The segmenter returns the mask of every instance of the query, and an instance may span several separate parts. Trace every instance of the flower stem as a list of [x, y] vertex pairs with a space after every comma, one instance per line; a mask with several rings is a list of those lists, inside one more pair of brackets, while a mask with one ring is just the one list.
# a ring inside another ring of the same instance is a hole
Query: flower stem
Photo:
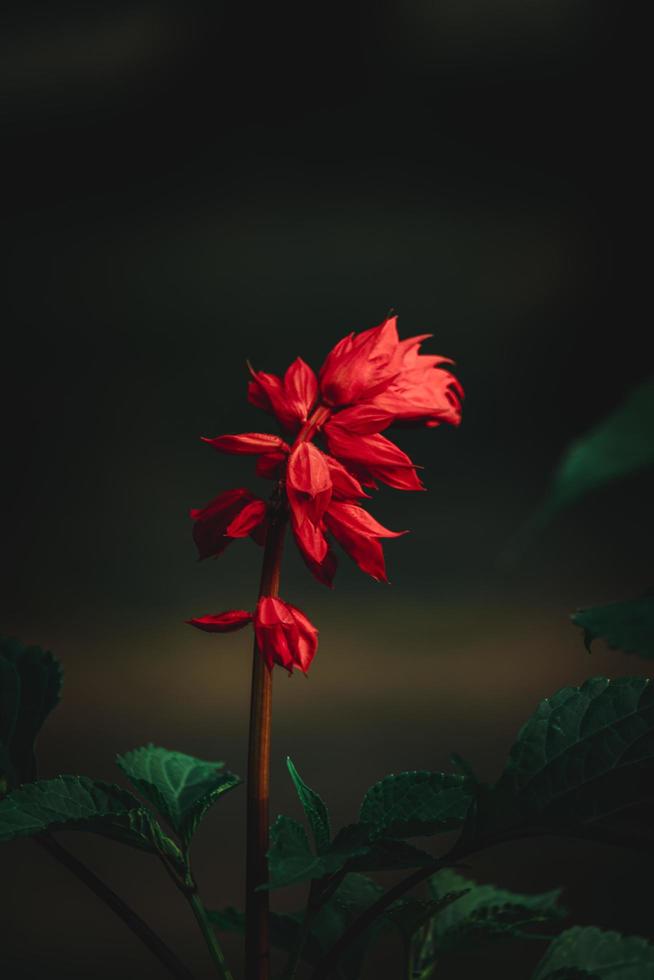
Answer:
[[233, 977], [228, 967], [212, 926], [207, 917], [205, 908], [197, 892], [193, 892], [186, 895], [206, 943], [212, 959], [222, 980], [233, 980]]
[[192, 974], [181, 962], [176, 955], [137, 913], [133, 910], [84, 864], [80, 861], [49, 834], [41, 834], [32, 838], [80, 880], [116, 914], [132, 931], [169, 972], [173, 976], [180, 980], [193, 980]]
[[[272, 705], [272, 672], [266, 665], [260, 653], [255, 638], [253, 658], [249, 737], [247, 790], [246, 926], [245, 945], [246, 980], [269, 980], [270, 970], [269, 935], [269, 894], [267, 890], [257, 891], [258, 887], [266, 884], [268, 879], [267, 862], [269, 815], [269, 784]], [[259, 596], [278, 596], [283, 543], [288, 517], [280, 485], [271, 503], [259, 592]]]

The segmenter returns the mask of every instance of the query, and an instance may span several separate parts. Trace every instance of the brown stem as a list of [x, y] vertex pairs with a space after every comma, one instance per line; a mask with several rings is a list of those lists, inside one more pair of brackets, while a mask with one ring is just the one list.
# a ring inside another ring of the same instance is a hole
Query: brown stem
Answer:
[[[253, 661], [250, 714], [247, 789], [247, 825], [245, 974], [246, 980], [270, 980], [269, 925], [269, 892], [256, 890], [268, 882], [267, 855], [269, 840], [269, 785], [272, 703], [272, 671], [266, 666], [255, 639]], [[288, 516], [284, 484], [281, 480], [276, 486], [269, 508], [269, 518], [258, 598], [278, 595], [283, 546]], [[319, 405], [301, 429], [292, 448], [305, 441], [309, 441], [330, 416], [330, 409]]]
[[137, 913], [133, 910], [84, 864], [80, 861], [51, 836], [45, 833], [34, 837], [35, 841], [46, 849], [50, 854], [70, 871], [103, 901], [138, 937], [169, 972], [173, 976], [180, 980], [193, 980], [192, 974], [179, 960], [176, 955]]
[[[268, 881], [267, 861], [269, 814], [269, 787], [272, 699], [272, 671], [266, 666], [255, 639], [253, 658], [250, 717], [247, 790], [246, 930], [245, 943], [246, 980], [268, 980], [270, 971], [268, 922], [269, 906], [269, 892], [255, 890]], [[287, 517], [285, 505], [273, 501], [265, 546], [259, 596], [277, 596], [279, 591], [280, 568]]]

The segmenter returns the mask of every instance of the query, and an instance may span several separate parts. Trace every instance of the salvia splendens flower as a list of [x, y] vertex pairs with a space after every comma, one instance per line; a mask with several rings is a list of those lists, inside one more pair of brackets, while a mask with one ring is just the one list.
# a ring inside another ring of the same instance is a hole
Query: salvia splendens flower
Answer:
[[191, 619], [189, 623], [205, 631], [223, 633], [239, 630], [249, 623], [253, 623], [258, 649], [270, 670], [275, 663], [289, 671], [289, 675], [295, 667], [306, 673], [316, 651], [318, 640], [318, 631], [298, 608], [278, 598], [261, 597], [253, 614], [244, 610], [232, 610], [217, 614]]
[[[361, 503], [380, 482], [401, 490], [425, 490], [411, 458], [383, 433], [395, 423], [434, 427], [442, 423], [460, 424], [463, 388], [446, 366], [453, 363], [442, 356], [419, 353], [428, 333], [400, 340], [395, 315], [371, 329], [344, 337], [329, 353], [318, 375], [299, 357], [281, 377], [249, 368], [248, 401], [276, 417], [284, 436], [254, 432], [203, 439], [219, 452], [257, 456], [256, 474], [277, 481], [299, 551], [312, 574], [322, 583], [331, 587], [338, 563], [331, 544], [334, 539], [363, 572], [381, 582], [388, 582], [381, 540], [406, 534], [388, 529], [373, 518]], [[195, 626], [218, 633], [238, 629], [253, 619], [258, 648], [270, 668], [275, 662], [290, 670], [295, 666], [306, 671], [317, 647], [317, 631], [297, 608], [272, 597], [262, 598], [254, 615], [239, 610], [189, 621]], [[201, 559], [220, 555], [234, 538], [250, 536], [261, 545], [265, 542], [270, 506], [244, 488], [221, 494], [202, 509], [190, 511], [194, 524], [193, 536]]]

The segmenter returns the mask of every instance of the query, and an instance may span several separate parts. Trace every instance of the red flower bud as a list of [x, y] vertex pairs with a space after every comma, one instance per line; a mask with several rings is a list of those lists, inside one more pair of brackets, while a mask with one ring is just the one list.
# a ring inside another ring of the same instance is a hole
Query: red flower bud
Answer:
[[279, 436], [265, 433], [246, 433], [238, 435], [225, 435], [213, 438], [202, 437], [202, 441], [206, 442], [218, 451], [234, 454], [258, 454], [267, 453], [278, 450], [289, 452], [290, 448]]
[[347, 553], [363, 571], [379, 581], [387, 582], [383, 550], [378, 538], [390, 538], [400, 536], [408, 532], [394, 532], [384, 527], [360, 506], [349, 502], [332, 501], [325, 517], [326, 526]]
[[391, 317], [375, 327], [356, 335], [352, 333], [341, 340], [327, 356], [319, 375], [322, 398], [326, 404], [335, 407], [349, 405], [375, 396], [388, 387], [397, 373], [399, 359], [398, 348], [399, 342], [396, 325], [397, 317]]
[[364, 435], [353, 434], [340, 424], [338, 415], [326, 424], [324, 431], [330, 452], [355, 468], [357, 473], [383, 482], [398, 489], [415, 490], [424, 490], [423, 486], [415, 473], [415, 466], [407, 455], [393, 443], [380, 434]]
[[291, 672], [295, 666], [306, 674], [306, 672], [316, 652], [318, 643], [318, 631], [298, 608], [277, 598], [263, 597], [258, 602], [254, 617], [254, 626], [257, 645], [260, 653], [270, 670], [276, 663]]
[[253, 380], [248, 384], [248, 399], [253, 405], [273, 414], [284, 428], [294, 433], [305, 422], [316, 400], [318, 391], [318, 383], [314, 372], [301, 358], [297, 358], [286, 371], [283, 381], [277, 375], [251, 371]]
[[[221, 493], [202, 509], [192, 509], [189, 514], [194, 522], [193, 537], [201, 559], [220, 555], [234, 538], [244, 536], [251, 533], [261, 524], [265, 517], [265, 503], [257, 498], [247, 489], [239, 488]], [[248, 530], [242, 530], [245, 525]]]
[[241, 629], [249, 623], [253, 618], [251, 613], [243, 610], [230, 610], [223, 613], [203, 616], [189, 620], [187, 623], [207, 632], [216, 632], [220, 633], [231, 632]]

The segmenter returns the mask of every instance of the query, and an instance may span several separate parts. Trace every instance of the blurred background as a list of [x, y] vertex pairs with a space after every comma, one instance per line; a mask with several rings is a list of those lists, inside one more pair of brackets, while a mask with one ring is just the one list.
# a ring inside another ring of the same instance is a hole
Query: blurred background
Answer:
[[[647, 280], [637, 249], [649, 177], [640, 137], [647, 105], [637, 12], [590, 0], [417, 0], [330, 6], [179, 4], [146, 1], [127, 4], [8, 4], [2, 16], [3, 235], [2, 452], [2, 631], [54, 650], [66, 669], [65, 698], [41, 743], [41, 773], [80, 772], [114, 780], [114, 753], [151, 741], [245, 769], [251, 636], [211, 637], [183, 625], [188, 617], [253, 604], [261, 554], [250, 541], [233, 545], [218, 563], [196, 561], [187, 511], [233, 485], [268, 492], [248, 459], [218, 456], [198, 437], [272, 427], [273, 421], [246, 403], [246, 356], [259, 369], [280, 372], [299, 354], [316, 368], [341, 335], [377, 324], [393, 306], [403, 336], [431, 331], [430, 350], [454, 358], [467, 394], [462, 428], [399, 432], [398, 441], [425, 469], [426, 494], [379, 491], [371, 509], [383, 523], [412, 533], [386, 546], [391, 588], [375, 584], [342, 558], [333, 594], [313, 581], [289, 546], [281, 594], [302, 607], [321, 630], [321, 646], [308, 679], [275, 674], [272, 813], [300, 814], [283, 762], [287, 753], [329, 803], [335, 824], [353, 820], [366, 787], [391, 770], [446, 767], [451, 750], [463, 754], [485, 778], [495, 778], [517, 729], [542, 697], [594, 674], [645, 673], [648, 665], [597, 646], [590, 659], [568, 614], [578, 606], [635, 595], [651, 584], [652, 477], [606, 488], [562, 516], [508, 569], [497, 560], [545, 495], [550, 472], [566, 445], [609, 412], [651, 369], [646, 343]], [[2, 948], [6, 979], [162, 976], [156, 961], [75, 881], [26, 840], [2, 850]], [[649, 870], [628, 852], [550, 840], [506, 846], [473, 858], [468, 874], [524, 891], [564, 886], [571, 921], [649, 935], [652, 922], [638, 899]], [[70, 834], [64, 840], [157, 926], [203, 979], [211, 971], [189, 915], [154, 861], [113, 844]], [[208, 816], [196, 844], [197, 875], [209, 906], [241, 905], [244, 793], [237, 789]], [[441, 977], [527, 978], [543, 946], [496, 947], [440, 967]], [[368, 977], [400, 977], [399, 942], [389, 942], [368, 964]], [[302, 890], [275, 896], [280, 910], [300, 905]], [[226, 950], [237, 960], [240, 942], [226, 939]]]

